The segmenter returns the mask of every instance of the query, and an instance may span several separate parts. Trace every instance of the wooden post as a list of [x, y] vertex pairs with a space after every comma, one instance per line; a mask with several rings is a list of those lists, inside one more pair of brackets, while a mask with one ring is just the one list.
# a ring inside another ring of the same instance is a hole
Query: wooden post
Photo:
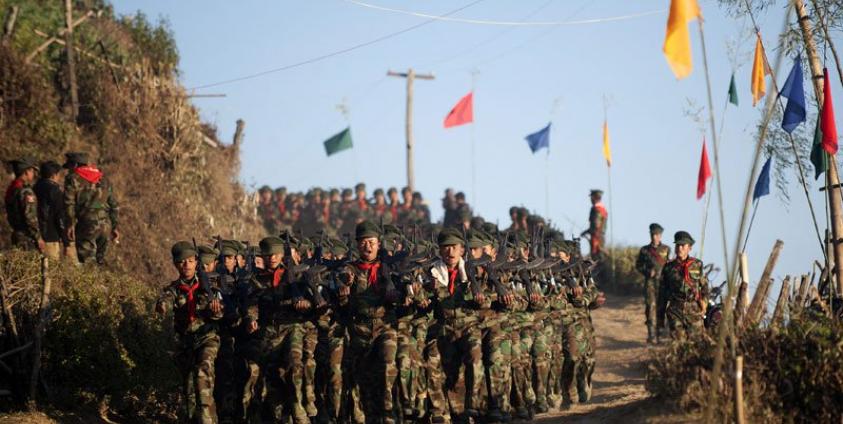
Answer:
[[[57, 42], [58, 38], [65, 35], [68, 29], [64, 28], [58, 31], [57, 35], [50, 38], [40, 45], [36, 49], [26, 56], [25, 61], [26, 63], [30, 63], [38, 54], [42, 52], [52, 44], [52, 43]], [[78, 26], [84, 22], [91, 17], [96, 16], [100, 16], [103, 11], [88, 11], [87, 13], [75, 21], [72, 26], [74, 27]]]
[[413, 83], [416, 78], [431, 80], [435, 78], [432, 74], [417, 74], [411, 67], [406, 73], [388, 71], [386, 76], [402, 77], [407, 79], [407, 83], [406, 90], [407, 94], [406, 113], [406, 154], [407, 176], [407, 185], [411, 191], [415, 191], [414, 171], [413, 150], [414, 145], [413, 128]]
[[788, 295], [790, 287], [791, 276], [785, 276], [787, 277], [783, 280], [781, 290], [775, 307], [770, 326], [773, 328], [777, 327], [782, 320], [784, 316], [785, 312], [788, 307]]
[[735, 315], [737, 326], [740, 327], [747, 311], [748, 303], [748, 285], [749, 281], [748, 258], [745, 252], [740, 254], [740, 269], [741, 283], [738, 288], [735, 307]]
[[74, 26], [72, 13], [73, 9], [72, 0], [65, 0], [65, 21], [66, 25], [65, 40], [65, 48], [67, 63], [67, 76], [69, 84], [71, 107], [71, 114], [72, 120], [75, 124], [79, 111], [79, 104], [75, 69], [76, 65], [75, 52], [73, 46], [73, 28]]
[[772, 273], [778, 259], [780, 253], [783, 247], [783, 242], [777, 239], [760, 279], [746, 316], [745, 325], [751, 325], [757, 322], [763, 312], [770, 286]]
[[39, 309], [39, 317], [34, 338], [32, 372], [30, 378], [29, 395], [28, 406], [30, 410], [35, 410], [36, 406], [36, 401], [37, 389], [41, 364], [41, 359], [42, 339], [46, 328], [50, 303], [50, 299], [51, 281], [48, 274], [49, 262], [47, 257], [42, 257], [41, 262], [41, 269], [43, 288], [41, 301]]
[[6, 43], [11, 39], [14, 29], [17, 17], [19, 10], [19, 6], [10, 6], [9, 10], [4, 27], [4, 31], [2, 39], [2, 43]]
[[737, 424], [745, 424], [746, 422], [744, 412], [744, 405], [742, 381], [743, 377], [743, 356], [737, 356], [736, 359], [735, 382], [735, 394], [736, 420]]
[[[830, 208], [833, 251], [829, 251], [828, 256], [833, 257], [835, 265], [843, 264], [843, 199], [841, 199], [840, 185], [836, 155], [827, 155], [829, 162], [826, 174], [826, 182], [829, 210]], [[815, 94], [818, 104], [822, 105], [824, 102], [823, 81], [823, 72], [813, 35], [813, 30], [803, 0], [793, 0], [804, 42], [807, 56], [809, 61]], [[838, 272], [836, 265], [829, 276], [836, 281], [838, 293], [843, 293], [843, 272]]]
[[236, 122], [236, 129], [233, 138], [233, 145], [238, 147], [241, 143], [244, 135], [245, 121], [239, 118]]

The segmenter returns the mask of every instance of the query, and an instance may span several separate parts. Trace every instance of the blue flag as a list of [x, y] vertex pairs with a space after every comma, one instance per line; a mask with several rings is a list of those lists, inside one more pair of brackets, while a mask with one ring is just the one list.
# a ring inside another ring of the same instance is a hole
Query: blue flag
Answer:
[[753, 196], [753, 202], [761, 197], [770, 194], [770, 173], [771, 161], [772, 157], [769, 157], [763, 166], [755, 186]]
[[805, 96], [803, 84], [803, 73], [801, 63], [801, 54], [794, 59], [794, 64], [784, 85], [779, 95], [787, 98], [788, 101], [784, 111], [782, 123], [782, 128], [789, 133], [792, 133], [795, 128], [801, 123], [806, 121], [806, 111]]
[[527, 142], [532, 152], [534, 153], [542, 148], [549, 148], [549, 139], [551, 123], [549, 123], [546, 127], [542, 129], [537, 132], [531, 134], [526, 137]]

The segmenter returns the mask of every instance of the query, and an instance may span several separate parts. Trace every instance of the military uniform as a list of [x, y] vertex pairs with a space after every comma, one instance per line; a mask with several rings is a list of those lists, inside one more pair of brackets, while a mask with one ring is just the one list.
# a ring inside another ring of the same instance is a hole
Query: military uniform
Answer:
[[589, 227], [587, 231], [590, 237], [590, 255], [596, 259], [600, 258], [604, 253], [606, 225], [608, 221], [608, 212], [601, 200], [603, 192], [600, 190], [591, 190], [592, 199], [596, 198], [589, 212]]
[[[158, 301], [159, 310], [174, 309], [174, 324], [177, 335], [177, 345], [176, 360], [178, 367], [182, 374], [183, 387], [186, 405], [185, 416], [190, 422], [217, 423], [217, 416], [214, 395], [215, 369], [215, 361], [219, 347], [219, 337], [217, 333], [217, 321], [221, 318], [221, 314], [211, 312], [210, 305], [216, 293], [209, 287], [203, 287], [196, 275], [189, 279], [177, 279], [167, 286]], [[195, 257], [196, 253], [191, 244], [186, 242], [179, 242], [172, 247], [173, 263], [178, 263], [191, 257]]]
[[118, 222], [118, 205], [113, 195], [111, 187], [104, 178], [100, 170], [87, 164], [87, 156], [79, 153], [72, 153], [67, 155], [69, 161], [65, 165], [72, 168], [65, 178], [64, 198], [67, 222], [68, 227], [75, 228], [76, 248], [79, 261], [85, 262], [94, 257], [99, 264], [104, 263], [111, 233], [117, 230]]
[[[677, 257], [667, 263], [662, 271], [657, 307], [657, 318], [660, 328], [665, 318], [672, 337], [677, 338], [683, 338], [690, 332], [700, 331], [703, 327], [706, 301], [708, 297], [708, 284], [703, 273], [703, 263], [698, 259], [689, 256], [684, 259]], [[693, 245], [694, 241], [687, 232], [680, 231], [675, 234], [675, 243]]]
[[[643, 293], [645, 304], [645, 315], [648, 332], [648, 343], [658, 339], [658, 329], [656, 326], [656, 305], [662, 269], [669, 259], [670, 253], [670, 248], [663, 244], [654, 245], [651, 243], [641, 248], [638, 255], [635, 266], [637, 271], [643, 275], [644, 279], [644, 288]], [[650, 234], [661, 233], [663, 229], [657, 224], [652, 224], [650, 228]]]
[[37, 198], [30, 183], [24, 180], [23, 173], [29, 169], [35, 169], [34, 163], [28, 159], [12, 161], [15, 174], [19, 176], [9, 184], [4, 197], [8, 222], [12, 229], [12, 245], [27, 250], [38, 250], [38, 243], [42, 238], [39, 225], [38, 216]]

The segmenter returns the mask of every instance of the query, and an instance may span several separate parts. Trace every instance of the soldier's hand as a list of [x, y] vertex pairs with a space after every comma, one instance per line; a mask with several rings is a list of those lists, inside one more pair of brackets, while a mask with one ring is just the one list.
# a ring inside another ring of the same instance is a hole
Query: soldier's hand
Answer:
[[43, 253], [45, 252], [46, 245], [45, 241], [41, 238], [40, 238], [37, 240], [38, 250]]
[[656, 274], [655, 270], [650, 270], [649, 274], [650, 278], [654, 278], [656, 275]]
[[302, 312], [306, 311], [310, 309], [311, 305], [310, 301], [303, 299], [302, 299], [295, 302], [294, 307], [297, 311]]
[[350, 295], [350, 286], [343, 284], [339, 286], [338, 292], [339, 296], [344, 297], [346, 297]]
[[476, 303], [481, 304], [485, 303], [485, 295], [481, 292], [476, 295], [475, 298]]
[[162, 314], [163, 314], [166, 312], [166, 308], [163, 302], [158, 302], [155, 309], [157, 313]]
[[599, 292], [598, 295], [598, 296], [595, 301], [596, 307], [600, 307], [605, 303], [606, 299], [605, 295], [603, 292]]
[[579, 286], [578, 286], [573, 289], [573, 291], [574, 297], [578, 298], [582, 296], [583, 294], [583, 288]]
[[210, 309], [213, 314], [218, 314], [222, 311], [223, 307], [222, 303], [217, 299], [213, 299], [210, 303]]
[[514, 302], [514, 295], [511, 293], [507, 293], [502, 297], [502, 301], [507, 307], [511, 306]]
[[249, 334], [251, 334], [258, 330], [258, 323], [255, 321], [250, 321], [246, 327], [246, 332]]
[[75, 241], [75, 228], [72, 226], [70, 226], [67, 230], [67, 238], [69, 242]]
[[427, 298], [421, 299], [423, 300], [418, 301], [418, 306], [422, 308], [426, 308], [430, 305], [431, 301]]
[[541, 298], [539, 294], [537, 293], [531, 293], [530, 296], [530, 302], [533, 303], [537, 303], [539, 302]]
[[412, 297], [406, 296], [405, 297], [404, 302], [404, 306], [406, 307], [410, 306], [413, 302], [413, 301]]

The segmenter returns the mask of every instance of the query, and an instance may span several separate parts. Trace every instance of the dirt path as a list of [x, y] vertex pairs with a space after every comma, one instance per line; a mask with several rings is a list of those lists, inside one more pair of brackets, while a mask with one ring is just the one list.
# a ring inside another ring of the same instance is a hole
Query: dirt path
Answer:
[[645, 362], [649, 355], [649, 348], [646, 344], [646, 328], [644, 324], [644, 308], [642, 298], [637, 296], [624, 297], [607, 295], [607, 303], [601, 308], [594, 311], [592, 315], [597, 336], [596, 359], [596, 368], [593, 380], [593, 395], [590, 403], [576, 406], [564, 412], [553, 412], [536, 417], [535, 422], [548, 424], [561, 423], [604, 423], [623, 422], [628, 424], [645, 422], [662, 423], [688, 422], [687, 418], [668, 413], [645, 389], [646, 367]]

